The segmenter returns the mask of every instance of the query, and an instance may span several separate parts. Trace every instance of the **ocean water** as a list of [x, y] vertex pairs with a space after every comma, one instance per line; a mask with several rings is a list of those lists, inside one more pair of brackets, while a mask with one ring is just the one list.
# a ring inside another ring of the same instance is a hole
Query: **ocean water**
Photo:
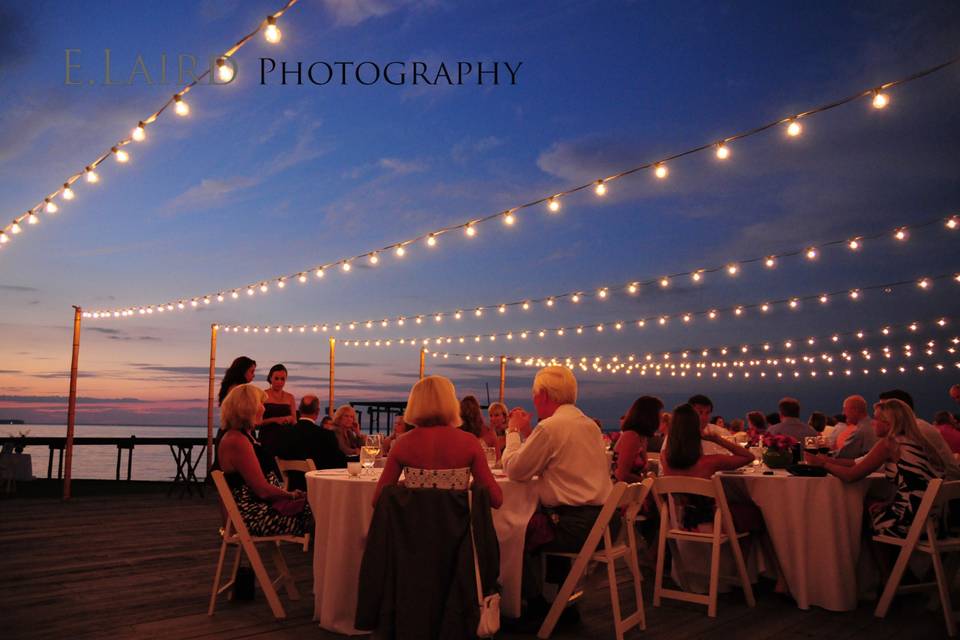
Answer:
[[[131, 437], [206, 437], [206, 427], [148, 426], [118, 425], [76, 425], [74, 437]], [[73, 478], [96, 479], [115, 479], [117, 451], [116, 446], [98, 445], [94, 446], [75, 446], [72, 466]], [[176, 465], [168, 446], [137, 446], [133, 451], [131, 480], [171, 480], [176, 472]], [[26, 424], [22, 425], [0, 425], [0, 435], [15, 435], [24, 432], [30, 437], [66, 436], [66, 425], [56, 425]], [[34, 477], [46, 478], [49, 450], [46, 446], [28, 446], [23, 453], [31, 454]], [[126, 479], [127, 451], [123, 451], [121, 465], [121, 478]], [[201, 462], [197, 469], [197, 475], [202, 478], [205, 473], [205, 462]], [[57, 452], [54, 452], [52, 476], [56, 478], [57, 466]]]

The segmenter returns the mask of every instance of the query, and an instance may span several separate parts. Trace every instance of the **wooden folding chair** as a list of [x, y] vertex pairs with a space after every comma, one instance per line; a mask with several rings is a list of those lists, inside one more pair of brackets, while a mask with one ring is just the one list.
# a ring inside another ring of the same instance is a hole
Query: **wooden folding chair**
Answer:
[[[934, 479], [929, 484], [906, 537], [902, 539], [885, 535], [876, 535], [871, 539], [876, 543], [895, 545], [901, 549], [875, 610], [875, 617], [885, 617], [894, 596], [898, 593], [937, 588], [948, 634], [953, 638], [956, 634], [956, 621], [949, 591], [950, 585], [947, 577], [941, 554], [960, 551], [960, 537], [948, 535], [938, 538], [937, 524], [949, 503], [960, 498], [960, 481], [945, 482], [940, 479]], [[930, 554], [936, 581], [900, 587], [901, 580], [911, 557], [916, 552]]]
[[[635, 626], [645, 631], [645, 613], [642, 599], [641, 578], [637, 556], [637, 539], [634, 525], [639, 517], [640, 510], [653, 485], [653, 479], [649, 478], [640, 483], [627, 484], [620, 482], [614, 486], [583, 546], [578, 553], [545, 553], [572, 559], [572, 567], [537, 634], [538, 638], [545, 639], [549, 638], [565, 607], [582, 595], [582, 591], [574, 592], [590, 561], [606, 564], [616, 638], [622, 640], [625, 632]], [[615, 562], [618, 558], [623, 558], [631, 571], [635, 595], [636, 610], [626, 618], [621, 617]], [[612, 539], [609, 525], [619, 509], [623, 509], [622, 528], [616, 545]], [[602, 537], [604, 548], [597, 550]]]
[[[232, 493], [221, 471], [212, 471], [211, 475], [227, 515], [226, 523], [221, 533], [222, 542], [207, 615], [213, 616], [217, 596], [232, 587], [235, 583], [241, 555], [246, 555], [274, 615], [278, 619], [285, 619], [286, 615], [275, 588], [282, 582], [291, 600], [299, 600], [299, 593], [280, 549], [280, 542], [288, 542], [301, 545], [305, 553], [309, 548], [309, 533], [302, 536], [285, 535], [271, 536], [252, 536], [244, 523]], [[271, 543], [272, 556], [280, 575], [274, 580], [270, 579], [256, 545], [264, 542]], [[238, 545], [230, 580], [221, 586], [220, 584], [228, 545]]]
[[289, 480], [288, 471], [295, 471], [305, 473], [309, 471], [316, 471], [315, 463], [312, 459], [298, 460], [285, 460], [275, 456], [276, 463], [282, 477], [283, 485], [284, 490], [289, 490]]
[[[749, 534], [736, 532], [719, 476], [714, 476], [713, 480], [676, 476], [656, 478], [653, 489], [660, 515], [660, 527], [654, 591], [654, 606], [660, 606], [663, 597], [707, 605], [709, 617], [716, 617], [719, 580], [738, 582], [738, 577], [729, 578], [720, 575], [720, 557], [722, 546], [728, 544], [733, 554], [739, 578], [748, 606], [755, 607], [755, 600], [740, 546], [739, 540]], [[682, 541], [711, 544], [711, 552], [709, 589], [706, 595], [662, 587], [667, 542], [671, 543], [672, 557], [682, 580], [684, 572], [677, 542]], [[673, 494], [696, 495], [714, 499], [716, 505], [712, 533], [682, 530], [675, 507]]]

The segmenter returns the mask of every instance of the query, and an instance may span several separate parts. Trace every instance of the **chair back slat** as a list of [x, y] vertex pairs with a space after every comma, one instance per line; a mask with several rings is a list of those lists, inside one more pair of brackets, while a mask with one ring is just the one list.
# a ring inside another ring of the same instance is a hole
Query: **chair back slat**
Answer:
[[242, 517], [232, 492], [225, 479], [223, 471], [215, 470], [211, 472], [211, 477], [217, 489], [219, 497], [223, 506], [227, 513], [228, 523], [227, 532], [230, 526], [242, 537], [248, 537], [250, 536]]
[[282, 477], [284, 489], [289, 489], [289, 480], [288, 471], [295, 471], [305, 473], [309, 471], [315, 471], [316, 467], [313, 459], [297, 460], [286, 460], [275, 456], [275, 460]]
[[698, 478], [679, 476], [665, 476], [657, 478], [654, 484], [653, 489], [656, 495], [660, 496], [678, 493], [698, 495], [711, 498], [716, 498], [716, 490], [714, 485], [710, 480]]

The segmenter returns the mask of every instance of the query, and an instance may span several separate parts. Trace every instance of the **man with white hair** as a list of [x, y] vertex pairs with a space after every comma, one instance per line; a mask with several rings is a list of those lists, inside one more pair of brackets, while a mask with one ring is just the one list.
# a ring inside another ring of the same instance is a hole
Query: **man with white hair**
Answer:
[[845, 399], [842, 406], [842, 412], [846, 418], [847, 428], [836, 438], [837, 458], [855, 459], [867, 454], [877, 442], [877, 437], [868, 410], [866, 401], [861, 395], [852, 395]]
[[[577, 552], [582, 546], [612, 488], [609, 464], [600, 430], [595, 422], [575, 406], [577, 395], [577, 382], [571, 370], [561, 366], [549, 366], [538, 371], [533, 384], [533, 401], [539, 421], [535, 429], [529, 432], [530, 415], [522, 411], [512, 412], [508, 425], [502, 463], [508, 477], [514, 482], [528, 482], [537, 476], [540, 507], [528, 528], [524, 557], [522, 593], [527, 603], [524, 619], [534, 624], [546, 614], [548, 606], [542, 594], [540, 553], [546, 551]], [[521, 445], [521, 431], [531, 433]]]

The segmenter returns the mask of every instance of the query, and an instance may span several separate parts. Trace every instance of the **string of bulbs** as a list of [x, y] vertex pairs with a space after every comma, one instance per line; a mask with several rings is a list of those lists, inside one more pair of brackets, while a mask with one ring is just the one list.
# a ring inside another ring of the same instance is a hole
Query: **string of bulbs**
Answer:
[[569, 189], [541, 197], [529, 202], [517, 205], [506, 210], [454, 224], [349, 257], [307, 268], [295, 273], [269, 277], [247, 285], [189, 297], [156, 305], [135, 306], [95, 312], [97, 318], [111, 318], [128, 317], [155, 307], [169, 310], [186, 308], [187, 303], [194, 307], [214, 300], [239, 299], [244, 290], [248, 296], [268, 292], [272, 284], [281, 289], [290, 281], [309, 282], [311, 273], [318, 279], [322, 279], [328, 271], [336, 269], [349, 274], [355, 261], [366, 260], [367, 264], [374, 266], [381, 262], [381, 255], [391, 253], [402, 259], [413, 245], [423, 242], [429, 247], [435, 247], [441, 235], [461, 230], [469, 238], [476, 237], [478, 226], [497, 219], [507, 226], [516, 225], [519, 210], [545, 205], [550, 214], [560, 212], [562, 198], [591, 188], [598, 197], [606, 196], [610, 183], [649, 169], [657, 179], [666, 179], [669, 173], [668, 164], [678, 159], [713, 149], [718, 160], [729, 160], [731, 143], [783, 126], [788, 138], [795, 138], [802, 133], [801, 121], [860, 99], [869, 98], [874, 109], [884, 109], [890, 104], [889, 89], [923, 78], [960, 62], [960, 56], [896, 80], [878, 85], [838, 100], [778, 119], [745, 131], [618, 172]]
[[[184, 98], [193, 88], [210, 74], [211, 69], [207, 69], [169, 98], [161, 107], [138, 123], [128, 136], [121, 139], [78, 172], [68, 177], [60, 187], [52, 192], [0, 230], [0, 246], [9, 243], [10, 237], [20, 234], [23, 229], [21, 223], [34, 226], [40, 222], [40, 212], [51, 215], [56, 214], [60, 207], [55, 200], [59, 197], [60, 201], [70, 201], [77, 197], [72, 186], [82, 178], [91, 186], [100, 182], [100, 176], [96, 169], [112, 155], [118, 164], [124, 165], [130, 161], [130, 153], [124, 148], [134, 142], [144, 142], [147, 128], [172, 105], [177, 116], [186, 117], [190, 112], [190, 106]], [[273, 44], [278, 43], [283, 35], [276, 21], [299, 0], [288, 0], [282, 8], [270, 14], [251, 32], [236, 42], [216, 59], [217, 78], [224, 83], [231, 82], [235, 72], [232, 57], [237, 51], [262, 31], [266, 42]]]
[[[817, 260], [825, 249], [843, 246], [853, 252], [862, 250], [866, 242], [888, 236], [899, 243], [906, 242], [914, 232], [937, 224], [950, 231], [960, 230], [960, 215], [953, 214], [910, 225], [901, 225], [874, 233], [856, 235], [786, 251], [765, 254], [761, 257], [751, 257], [708, 267], [703, 267], [611, 286], [601, 286], [592, 291], [576, 290], [546, 296], [478, 306], [468, 311], [461, 309], [421, 313], [410, 316], [397, 316], [378, 319], [350, 320], [342, 323], [352, 329], [361, 326], [371, 329], [377, 326], [385, 328], [395, 323], [402, 327], [409, 318], [419, 325], [427, 318], [432, 318], [436, 324], [448, 317], [458, 320], [469, 314], [479, 318], [487, 311], [495, 310], [504, 315], [509, 308], [519, 307], [526, 312], [539, 303], [550, 309], [559, 301], [570, 300], [573, 304], [592, 298], [604, 300], [617, 290], [636, 296], [641, 289], [653, 285], [667, 289], [675, 279], [689, 277], [694, 284], [702, 284], [709, 274], [721, 272], [731, 277], [739, 276], [744, 266], [761, 263], [768, 269], [776, 268], [779, 260], [803, 256], [808, 263]], [[195, 308], [215, 302], [223, 302], [227, 297], [240, 298], [241, 289], [226, 292], [142, 307], [83, 312], [84, 317], [96, 319], [121, 318]], [[270, 291], [269, 282], [263, 281], [256, 285], [249, 285], [245, 290], [247, 296], [254, 296], [258, 291], [264, 295]], [[288, 279], [282, 278], [275, 283], [279, 289], [285, 288]], [[300, 273], [296, 279], [302, 283], [307, 281], [307, 273]], [[315, 273], [323, 278], [323, 266]]]
[[[517, 338], [524, 341], [530, 337], [544, 338], [548, 336], [580, 336], [590, 329], [599, 334], [609, 330], [620, 331], [631, 326], [642, 330], [648, 325], [665, 327], [671, 320], [680, 319], [684, 325], [691, 324], [698, 316], [714, 321], [728, 314], [735, 318], [743, 317], [749, 311], [758, 310], [764, 315], [783, 305], [794, 312], [800, 310], [805, 302], [816, 301], [823, 307], [836, 298], [845, 297], [853, 301], [861, 301], [867, 292], [878, 290], [894, 290], [913, 285], [923, 291], [930, 291], [937, 281], [949, 279], [960, 285], [960, 273], [938, 275], [834, 291], [827, 293], [808, 294], [758, 302], [731, 305], [678, 313], [654, 315], [628, 320], [622, 320], [567, 326], [467, 335], [420, 338], [382, 338], [378, 340], [362, 339], [348, 339], [341, 342], [344, 346], [390, 346], [394, 344], [414, 346], [423, 346], [432, 344], [464, 344], [468, 339], [478, 343], [485, 339], [491, 342], [501, 338], [511, 341]], [[329, 332], [331, 328], [328, 324], [298, 325], [239, 325], [217, 324], [218, 329], [228, 333], [284, 333]], [[338, 323], [333, 326], [333, 331], [340, 332], [345, 326], [349, 330], [356, 330], [358, 325], [354, 323], [343, 325]], [[413, 321], [421, 325], [425, 320], [419, 316]]]

